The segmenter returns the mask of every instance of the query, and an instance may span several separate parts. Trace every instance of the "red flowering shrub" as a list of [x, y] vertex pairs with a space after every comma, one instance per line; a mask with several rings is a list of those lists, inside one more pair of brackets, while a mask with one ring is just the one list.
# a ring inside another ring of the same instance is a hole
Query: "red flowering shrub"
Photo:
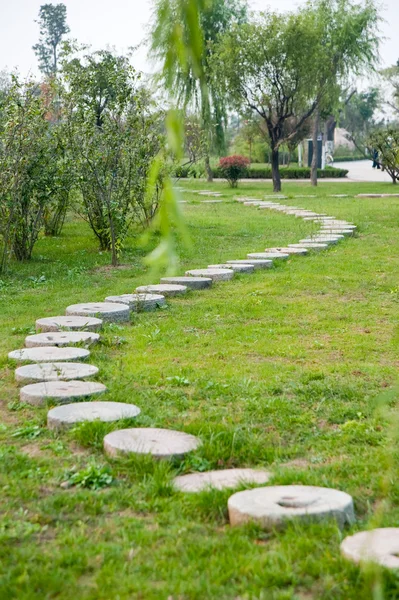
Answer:
[[238, 186], [238, 182], [247, 172], [250, 161], [245, 157], [238, 155], [232, 155], [232, 156], [221, 158], [219, 164], [219, 168], [223, 176], [233, 188]]

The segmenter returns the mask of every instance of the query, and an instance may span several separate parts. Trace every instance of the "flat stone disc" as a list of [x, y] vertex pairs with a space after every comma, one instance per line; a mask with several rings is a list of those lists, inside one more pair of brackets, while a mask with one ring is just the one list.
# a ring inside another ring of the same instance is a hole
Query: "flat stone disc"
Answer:
[[89, 381], [51, 381], [32, 384], [25, 386], [20, 390], [20, 401], [35, 405], [40, 405], [44, 403], [48, 400], [53, 400], [60, 403], [65, 403], [100, 394], [105, 392], [107, 388], [101, 383]]
[[61, 405], [51, 409], [48, 413], [47, 418], [47, 424], [50, 429], [58, 429], [70, 427], [77, 423], [85, 421], [94, 421], [111, 422], [127, 418], [134, 418], [140, 414], [140, 410], [136, 405], [119, 402], [106, 402], [92, 401]]
[[320, 250], [324, 250], [328, 248], [328, 244], [309, 242], [308, 244], [304, 243], [294, 244], [290, 245], [290, 247], [299, 248], [304, 248], [308, 250], [316, 250], [314, 251]]
[[183, 285], [191, 289], [195, 290], [199, 290], [208, 288], [212, 286], [212, 278], [183, 276], [184, 277], [165, 277], [161, 279], [161, 284], [172, 284]]
[[242, 273], [252, 273], [254, 270], [254, 266], [248, 263], [243, 263], [245, 264], [224, 264], [208, 265], [208, 268], [214, 269], [213, 268], [231, 269], [235, 272]]
[[270, 248], [266, 249], [266, 252], [283, 252], [281, 253], [292, 255], [290, 254], [301, 255], [305, 255], [307, 254], [307, 250], [303, 248], [281, 247], [283, 248]]
[[82, 348], [66, 347], [47, 346], [45, 347], [39, 347], [25, 348], [13, 351], [8, 354], [9, 359], [19, 362], [49, 362], [70, 361], [86, 359], [90, 355], [90, 351]]
[[300, 244], [305, 246], [309, 248], [311, 243], [312, 244], [323, 244], [328, 246], [330, 245], [337, 244], [339, 240], [324, 239], [322, 240], [311, 238], [308, 239], [306, 239], [300, 240]]
[[230, 469], [196, 473], [175, 477], [174, 484], [176, 488], [183, 492], [200, 492], [207, 489], [215, 489], [219, 490], [237, 487], [244, 484], [250, 484], [254, 483], [261, 484], [267, 483], [272, 475], [271, 473], [264, 470], [246, 469]]
[[153, 285], [141, 286], [136, 289], [136, 294], [160, 294], [166, 297], [171, 297], [185, 294], [187, 291], [187, 286], [183, 285], [173, 284], [157, 284]]
[[200, 202], [203, 204], [218, 204], [223, 202], [223, 200], [204, 200]]
[[352, 523], [354, 519], [353, 501], [351, 496], [341, 491], [329, 488], [295, 485], [289, 486], [277, 486], [254, 489], [237, 493], [230, 497], [228, 501], [229, 516], [231, 525], [238, 525], [250, 522], [256, 522], [267, 530], [286, 525], [290, 521], [319, 521], [334, 518], [342, 528], [346, 522]]
[[241, 260], [234, 260], [226, 261], [227, 266], [228, 265], [244, 265], [249, 264], [253, 266], [255, 270], [258, 269], [267, 269], [272, 267], [273, 266], [273, 262], [272, 260], [262, 259], [243, 259]]
[[98, 341], [100, 337], [99, 334], [91, 332], [85, 332], [55, 332], [41, 333], [34, 335], [27, 336], [25, 340], [25, 346], [28, 348], [48, 346], [66, 346], [79, 344], [86, 345], [92, 344]]
[[105, 299], [105, 302], [126, 305], [130, 311], [139, 312], [150, 311], [166, 305], [165, 296], [158, 294], [147, 294], [125, 294], [118, 296], [110, 296]]
[[43, 381], [61, 381], [87, 379], [98, 374], [99, 369], [95, 366], [82, 363], [69, 363], [56, 362], [52, 363], [45, 363], [25, 365], [17, 368], [15, 372], [15, 378], [18, 383], [33, 383]]
[[343, 237], [345, 236], [336, 234], [332, 235], [320, 233], [320, 234], [315, 235], [308, 239], [311, 239], [317, 242], [319, 241], [323, 243], [323, 242], [327, 241], [326, 242], [330, 241], [337, 242], [345, 238]]
[[331, 229], [327, 228], [327, 229], [322, 228], [320, 232], [321, 234], [336, 235], [342, 235], [346, 237], [351, 236], [353, 236], [354, 232], [352, 229]]
[[344, 557], [356, 563], [367, 562], [372, 562], [377, 563], [386, 568], [391, 569], [399, 569], [399, 528], [379, 528], [374, 530], [360, 532], [352, 536], [346, 537], [341, 544], [341, 552]]
[[187, 434], [183, 432], [165, 429], [151, 428], [134, 428], [110, 432], [104, 439], [104, 449], [107, 454], [111, 456], [116, 456], [119, 454], [150, 454], [156, 458], [165, 458], [180, 457], [189, 452], [198, 448], [201, 443], [199, 439], [192, 435]]
[[259, 253], [251, 253], [247, 254], [247, 258], [249, 259], [253, 258], [254, 259], [268, 259], [272, 260], [275, 259], [288, 259], [290, 255], [279, 252], [261, 252]]
[[330, 221], [334, 219], [336, 217], [328, 216], [316, 216], [314, 217], [304, 217], [303, 220], [306, 221], [312, 221], [317, 222], [326, 221]]
[[231, 280], [234, 276], [234, 271], [230, 269], [211, 269], [197, 269], [186, 271], [186, 276], [200, 277], [204, 277], [212, 279], [214, 281], [224, 281]]
[[102, 320], [92, 317], [70, 316], [58, 316], [54, 317], [50, 317], [38, 319], [36, 322], [36, 332], [44, 332], [69, 330], [74, 331], [96, 331], [102, 328]]
[[105, 302], [100, 302], [96, 303], [92, 302], [77, 304], [67, 307], [66, 312], [67, 315], [93, 316], [100, 315], [103, 320], [109, 322], [124, 322], [129, 321], [130, 316], [129, 313], [129, 307], [124, 304]]

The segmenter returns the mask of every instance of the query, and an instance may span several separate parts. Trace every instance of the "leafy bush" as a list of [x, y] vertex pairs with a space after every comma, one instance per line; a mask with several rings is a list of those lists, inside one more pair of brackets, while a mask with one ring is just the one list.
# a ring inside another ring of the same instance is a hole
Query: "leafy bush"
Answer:
[[[310, 168], [304, 167], [298, 167], [290, 168], [281, 168], [280, 171], [282, 179], [310, 179]], [[260, 168], [249, 168], [245, 176], [250, 179], [272, 179], [272, 172], [271, 167], [264, 167]], [[325, 170], [319, 169], [318, 172], [318, 178], [341, 178], [346, 177], [348, 171], [344, 169], [340, 169], [331, 167], [327, 167]], [[224, 175], [219, 168], [213, 170], [214, 178], [224, 178]]]
[[65, 473], [65, 478], [68, 485], [65, 487], [73, 486], [85, 488], [92, 490], [98, 490], [111, 485], [114, 480], [109, 467], [92, 463], [85, 468], [79, 471], [71, 470]]
[[218, 169], [221, 174], [221, 176], [227, 180], [230, 186], [234, 188], [238, 186], [238, 181], [242, 178], [247, 174], [249, 165], [250, 163], [249, 159], [239, 155], [231, 155], [233, 156], [225, 157], [221, 158], [220, 160]]
[[369, 150], [371, 154], [376, 150], [378, 153], [378, 161], [384, 170], [386, 170], [392, 179], [392, 183], [396, 184], [399, 179], [399, 130], [392, 128], [386, 128], [386, 129], [375, 131], [370, 137], [368, 141]]

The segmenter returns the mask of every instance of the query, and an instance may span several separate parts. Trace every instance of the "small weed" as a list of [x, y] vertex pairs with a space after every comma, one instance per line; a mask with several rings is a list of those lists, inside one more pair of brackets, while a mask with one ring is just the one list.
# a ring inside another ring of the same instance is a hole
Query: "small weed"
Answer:
[[186, 378], [181, 376], [171, 376], [166, 378], [167, 381], [178, 386], [186, 386], [190, 385], [190, 381]]
[[42, 275], [37, 277], [31, 276], [27, 278], [31, 283], [33, 288], [44, 284], [47, 283], [47, 280], [45, 275]]
[[71, 470], [66, 472], [64, 479], [69, 485], [65, 487], [71, 487], [75, 486], [92, 490], [99, 490], [110, 486], [115, 481], [108, 466], [100, 465], [93, 463], [79, 471]]
[[40, 426], [36, 425], [27, 425], [17, 429], [10, 437], [17, 438], [29, 439], [32, 440], [37, 438], [42, 434], [44, 430]]

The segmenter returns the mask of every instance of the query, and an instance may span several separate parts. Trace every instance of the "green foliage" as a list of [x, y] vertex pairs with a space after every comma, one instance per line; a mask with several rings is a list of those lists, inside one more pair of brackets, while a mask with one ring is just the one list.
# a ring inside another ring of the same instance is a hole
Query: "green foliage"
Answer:
[[[284, 179], [310, 179], [311, 168], [303, 167], [281, 167], [280, 170], [281, 177]], [[251, 166], [247, 171], [244, 178], [253, 179], [272, 179], [272, 171], [271, 167], [265, 166], [266, 167]], [[342, 178], [349, 174], [347, 170], [334, 167], [330, 167], [323, 170], [318, 168], [318, 178]], [[181, 178], [199, 178], [203, 176], [203, 170], [183, 167], [178, 167], [175, 172], [175, 176]], [[220, 168], [214, 167], [212, 170], [214, 178], [224, 178], [224, 174]]]
[[247, 173], [250, 160], [240, 155], [234, 155], [221, 158], [219, 164], [219, 170], [222, 175], [228, 182], [230, 186], [234, 188], [238, 186], [238, 181], [243, 178]]
[[66, 14], [67, 10], [65, 5], [61, 3], [59, 4], [45, 4], [40, 7], [38, 23], [40, 28], [40, 42], [32, 47], [39, 61], [39, 68], [47, 76], [56, 74], [60, 57], [59, 47], [65, 35], [70, 31], [66, 21]]
[[147, 228], [157, 211], [160, 199], [163, 171], [162, 165], [154, 181], [150, 181], [150, 173], [155, 155], [159, 156], [164, 144], [161, 128], [161, 115], [153, 111], [148, 95], [144, 89], [139, 87], [139, 78], [124, 56], [114, 56], [111, 52], [102, 51], [87, 56], [82, 60], [74, 59], [64, 64], [63, 73], [65, 84], [62, 94], [69, 148], [74, 160], [75, 177], [83, 199], [82, 212], [99, 241], [101, 250], [111, 250], [113, 266], [117, 264], [128, 230], [132, 223]]
[[109, 466], [99, 465], [92, 463], [85, 468], [79, 471], [73, 470], [68, 471], [65, 475], [65, 480], [69, 485], [94, 490], [99, 490], [109, 486], [113, 483], [114, 480], [110, 470]]
[[374, 153], [375, 149], [378, 153], [378, 161], [381, 165], [389, 174], [394, 184], [398, 183], [399, 177], [399, 131], [395, 128], [385, 128], [387, 129], [374, 131], [368, 139], [368, 145], [370, 153]]

